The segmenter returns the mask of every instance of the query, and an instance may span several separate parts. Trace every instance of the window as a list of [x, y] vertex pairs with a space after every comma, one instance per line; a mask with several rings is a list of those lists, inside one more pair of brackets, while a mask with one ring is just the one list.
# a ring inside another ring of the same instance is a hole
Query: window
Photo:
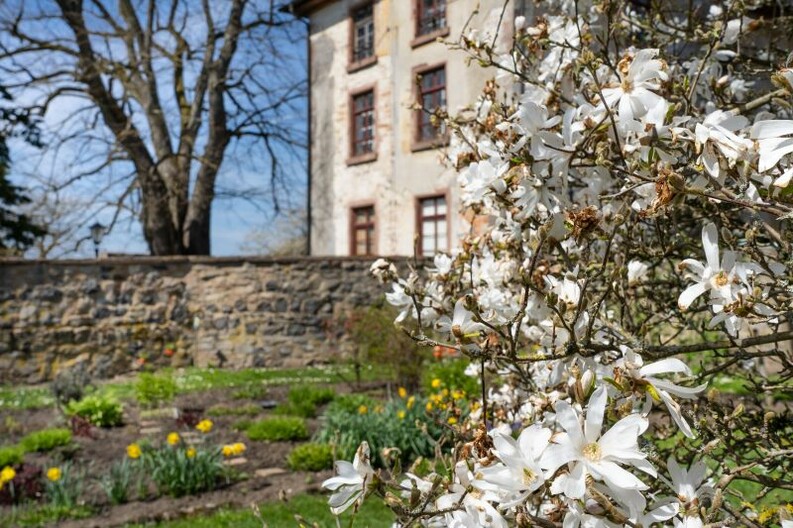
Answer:
[[446, 0], [418, 0], [417, 19], [417, 36], [427, 35], [446, 28]]
[[351, 136], [352, 141], [351, 148], [351, 155], [353, 158], [370, 154], [374, 152], [374, 90], [367, 91], [353, 95], [351, 107], [352, 111], [351, 121], [352, 125]]
[[430, 141], [439, 138], [445, 134], [445, 128], [443, 124], [439, 127], [432, 123], [431, 114], [438, 108], [445, 108], [446, 104], [445, 67], [441, 67], [419, 73], [419, 101], [423, 109], [418, 110], [418, 127], [417, 140], [420, 142]]
[[351, 229], [352, 233], [351, 250], [351, 255], [374, 255], [375, 249], [375, 215], [374, 206], [352, 208], [352, 218]]
[[426, 256], [431, 256], [440, 251], [448, 251], [447, 208], [445, 195], [438, 196], [425, 198], [419, 200], [419, 207], [418, 216], [420, 248], [421, 255]]
[[373, 5], [369, 4], [352, 11], [352, 53], [351, 62], [356, 63], [374, 56], [374, 28]]

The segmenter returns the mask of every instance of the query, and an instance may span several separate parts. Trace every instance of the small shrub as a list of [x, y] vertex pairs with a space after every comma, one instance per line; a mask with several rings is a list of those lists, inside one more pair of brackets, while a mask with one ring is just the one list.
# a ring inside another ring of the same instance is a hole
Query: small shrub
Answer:
[[235, 422], [230, 427], [235, 431], [242, 432], [240, 431], [245, 431], [252, 426], [256, 421], [249, 419], [245, 418], [247, 419], [242, 419]]
[[130, 459], [125, 457], [124, 459], [112, 465], [109, 472], [101, 479], [100, 484], [103, 490], [112, 504], [117, 505], [126, 503], [129, 498], [129, 490], [132, 484], [137, 465], [133, 464]]
[[164, 374], [155, 375], [150, 373], [141, 373], [135, 385], [135, 398], [142, 407], [155, 407], [172, 401], [176, 395], [177, 387], [176, 383], [170, 375]]
[[297, 446], [288, 454], [287, 463], [289, 468], [296, 471], [319, 471], [332, 468], [334, 460], [332, 447], [326, 444], [312, 443], [308, 443]]
[[332, 401], [335, 396], [335, 392], [331, 388], [317, 387], [309, 385], [306, 386], [294, 387], [289, 390], [287, 402], [281, 404], [276, 407], [273, 412], [280, 415], [299, 416], [299, 417], [310, 418], [316, 417], [317, 413], [317, 407]]
[[281, 417], [274, 417], [255, 422], [247, 428], [246, 433], [249, 439], [256, 441], [285, 441], [304, 440], [308, 438], [308, 432], [304, 418], [292, 417], [285, 416]]
[[93, 394], [77, 402], [71, 402], [66, 409], [69, 414], [79, 416], [86, 419], [92, 424], [99, 427], [112, 427], [121, 425], [123, 416], [123, 406], [110, 397]]
[[51, 385], [51, 389], [56, 401], [61, 405], [67, 405], [71, 400], [79, 401], [85, 396], [86, 392], [89, 388], [93, 388], [90, 375], [85, 362], [81, 362], [69, 369], [58, 372]]
[[267, 397], [267, 388], [260, 383], [249, 383], [242, 386], [232, 393], [232, 397], [235, 399], [250, 399], [252, 400], [263, 399]]
[[144, 464], [148, 474], [156, 486], [159, 493], [177, 497], [196, 494], [215, 489], [224, 477], [228, 481], [227, 471], [222, 463], [222, 455], [220, 449], [190, 448], [179, 446], [163, 446], [159, 448], [144, 450], [143, 457]]
[[215, 417], [220, 416], [254, 416], [261, 413], [262, 409], [261, 407], [255, 404], [247, 404], [232, 407], [224, 405], [216, 405], [210, 408], [206, 411], [206, 415]]
[[22, 463], [24, 457], [25, 451], [21, 446], [15, 445], [11, 445], [9, 446], [4, 446], [0, 447], [0, 469], [9, 466], [14, 466]]
[[351, 341], [359, 345], [355, 355], [356, 371], [360, 377], [361, 364], [383, 365], [394, 377], [395, 382], [412, 390], [418, 387], [426, 363], [431, 356], [428, 348], [419, 346], [415, 341], [394, 325], [396, 310], [390, 306], [382, 304], [352, 311], [347, 322]]
[[62, 428], [54, 428], [52, 429], [45, 429], [31, 433], [24, 437], [20, 442], [20, 447], [26, 452], [45, 452], [50, 451], [58, 447], [68, 445], [72, 439], [72, 434], [70, 430]]

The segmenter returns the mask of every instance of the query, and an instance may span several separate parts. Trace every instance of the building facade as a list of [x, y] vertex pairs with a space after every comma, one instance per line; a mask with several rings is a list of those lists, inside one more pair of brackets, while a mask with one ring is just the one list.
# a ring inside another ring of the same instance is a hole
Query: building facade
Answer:
[[[442, 164], [443, 147], [448, 143], [448, 133], [431, 116], [431, 109], [442, 108], [453, 114], [472, 104], [493, 72], [467, 65], [465, 52], [452, 50], [438, 39], [457, 40], [467, 23], [471, 28], [500, 27], [499, 38], [505, 42], [511, 39], [515, 6], [500, 0], [296, 0], [291, 6], [294, 13], [309, 20], [310, 128], [310, 251], [312, 255], [428, 255], [452, 249], [468, 227], [459, 212], [455, 170]], [[427, 111], [415, 108], [418, 100]]]

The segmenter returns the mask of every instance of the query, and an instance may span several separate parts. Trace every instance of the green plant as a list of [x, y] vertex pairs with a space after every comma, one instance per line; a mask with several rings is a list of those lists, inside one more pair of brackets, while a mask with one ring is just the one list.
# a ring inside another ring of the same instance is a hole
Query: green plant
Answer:
[[67, 414], [74, 415], [84, 418], [94, 425], [100, 427], [112, 427], [121, 425], [123, 416], [123, 406], [111, 397], [94, 394], [76, 402], [70, 402], [67, 408]]
[[287, 458], [287, 463], [289, 468], [296, 471], [319, 471], [332, 468], [334, 459], [333, 454], [333, 449], [329, 444], [311, 443], [307, 443], [295, 447], [290, 453]]
[[256, 441], [281, 441], [304, 440], [308, 438], [308, 432], [304, 418], [283, 416], [281, 417], [273, 417], [255, 422], [247, 428], [246, 433], [249, 439]]
[[427, 399], [412, 397], [406, 401], [401, 399], [382, 404], [368, 398], [359, 396], [341, 396], [327, 407], [324, 417], [325, 421], [322, 428], [315, 437], [313, 441], [330, 444], [336, 447], [336, 459], [351, 460], [361, 442], [365, 440], [370, 444], [373, 462], [380, 466], [388, 466], [388, 461], [383, 458], [383, 448], [397, 448], [402, 464], [407, 464], [419, 457], [432, 457], [435, 453], [435, 446], [443, 437], [443, 428], [432, 418], [427, 416], [426, 409]]
[[245, 431], [255, 423], [255, 421], [247, 418], [243, 418], [234, 422], [231, 426], [233, 430], [238, 432]]
[[143, 458], [144, 465], [149, 476], [156, 486], [159, 493], [178, 497], [200, 493], [216, 488], [223, 478], [228, 482], [229, 476], [226, 469], [222, 463], [222, 456], [220, 448], [186, 448], [182, 446], [166, 446], [144, 449]]
[[33, 432], [22, 438], [19, 445], [26, 452], [45, 452], [50, 451], [57, 447], [68, 445], [72, 439], [72, 434], [70, 430], [63, 428], [53, 428]]
[[478, 395], [480, 392], [480, 382], [478, 378], [466, 375], [465, 373], [466, 367], [471, 363], [465, 358], [451, 358], [432, 363], [428, 365], [422, 377], [422, 386], [427, 393], [437, 392], [438, 388], [444, 388], [450, 390], [462, 390], [468, 395]]
[[252, 382], [242, 386], [231, 394], [234, 399], [249, 399], [254, 400], [267, 398], [267, 389], [260, 383]]
[[1, 469], [7, 466], [14, 466], [23, 462], [25, 451], [21, 446], [16, 445], [0, 446], [0, 469]]
[[259, 405], [253, 404], [248, 404], [244, 405], [233, 406], [221, 405], [216, 405], [211, 407], [206, 411], [206, 415], [215, 417], [220, 416], [254, 416], [261, 413], [262, 409]]
[[60, 508], [71, 508], [77, 505], [78, 501], [83, 489], [84, 479], [83, 473], [74, 470], [70, 463], [67, 463], [62, 466], [49, 468], [46, 473], [45, 494], [53, 507]]
[[335, 396], [335, 392], [331, 389], [326, 387], [316, 387], [309, 385], [305, 385], [291, 388], [288, 393], [287, 402], [278, 405], [273, 412], [280, 415], [299, 416], [299, 417], [310, 418], [316, 417], [317, 413], [317, 407], [332, 401]]
[[377, 305], [355, 310], [349, 315], [347, 323], [351, 340], [358, 345], [355, 360], [356, 370], [360, 369], [361, 363], [368, 363], [385, 366], [388, 372], [392, 373], [394, 381], [412, 390], [418, 387], [425, 364], [431, 355], [428, 348], [419, 346], [416, 342], [394, 325], [397, 310], [381, 302]]
[[112, 504], [116, 505], [126, 503], [129, 497], [129, 490], [132, 484], [138, 464], [131, 461], [126, 457], [120, 461], [115, 463], [111, 467], [109, 472], [101, 479], [100, 484], [103, 490]]
[[155, 407], [169, 402], [173, 400], [177, 391], [177, 385], [172, 376], [166, 373], [161, 374], [141, 373], [135, 385], [135, 397], [139, 404], [144, 407]]

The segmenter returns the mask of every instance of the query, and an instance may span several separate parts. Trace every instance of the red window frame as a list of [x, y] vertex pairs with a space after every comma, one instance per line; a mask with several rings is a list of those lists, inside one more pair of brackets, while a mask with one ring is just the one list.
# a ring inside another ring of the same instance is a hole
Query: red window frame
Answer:
[[352, 158], [363, 156], [374, 153], [375, 149], [375, 98], [374, 89], [369, 89], [351, 95], [351, 100], [350, 107], [351, 111], [350, 144], [350, 154]]
[[444, 65], [437, 67], [418, 72], [418, 94], [419, 102], [422, 108], [418, 110], [416, 138], [417, 142], [424, 142], [434, 140], [445, 135], [445, 129], [444, 125], [436, 126], [432, 123], [431, 114], [438, 108], [445, 108], [447, 103], [446, 86], [446, 69]]
[[351, 12], [351, 55], [350, 59], [352, 63], [358, 63], [374, 57], [374, 36], [375, 32], [374, 13], [374, 4], [370, 2], [355, 8]]
[[[351, 212], [350, 230], [351, 234], [350, 245], [350, 251], [352, 256], [370, 256], [375, 254], [375, 236], [376, 218], [374, 205], [352, 207]], [[361, 240], [358, 239], [361, 235]]]
[[416, 36], [419, 37], [441, 31], [447, 27], [447, 21], [446, 0], [417, 0], [416, 17]]
[[[449, 221], [447, 196], [442, 194], [417, 198], [417, 212], [416, 217], [417, 221], [418, 241], [418, 253], [423, 256], [432, 256], [440, 251], [448, 251], [449, 247]], [[425, 243], [428, 235], [425, 235], [425, 226], [432, 226], [428, 231], [431, 231], [432, 242], [431, 247], [425, 249]], [[444, 227], [444, 232], [439, 232], [439, 225], [442, 220]], [[427, 207], [424, 206], [429, 206], [433, 211], [429, 214], [425, 214]]]

